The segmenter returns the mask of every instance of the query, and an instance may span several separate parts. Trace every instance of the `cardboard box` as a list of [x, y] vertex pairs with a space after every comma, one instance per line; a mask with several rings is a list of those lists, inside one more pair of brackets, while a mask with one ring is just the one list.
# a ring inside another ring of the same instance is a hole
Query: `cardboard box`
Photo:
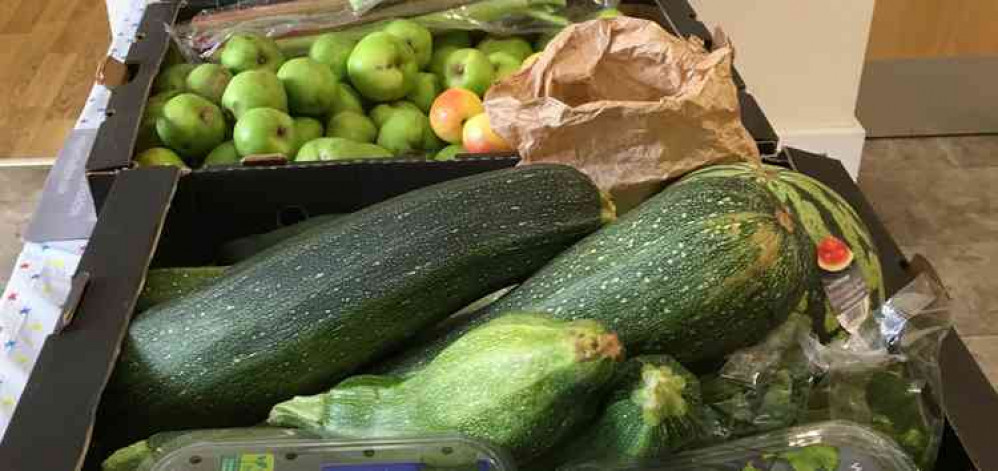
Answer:
[[[175, 167], [148, 168], [124, 171], [115, 180], [78, 271], [74, 296], [67, 304], [66, 322], [48, 339], [0, 448], [0, 458], [4, 471], [83, 470], [100, 395], [112, 371], [147, 269], [152, 265], [179, 266], [207, 263], [219, 245], [232, 238], [273, 229], [308, 215], [348, 212], [412, 189], [453, 178], [514, 165], [516, 159], [481, 159], [446, 162], [432, 168], [416, 162], [388, 161], [334, 165], [319, 173], [289, 169], [289, 173], [244, 168], [221, 172], [197, 172], [182, 176]], [[998, 469], [998, 455], [991, 445], [992, 417], [998, 417], [998, 397], [959, 338], [953, 333], [943, 345], [942, 369], [945, 388], [943, 395], [949, 421], [937, 470]], [[824, 181], [846, 198], [866, 221], [880, 250], [886, 285], [891, 293], [909, 281], [911, 268], [839, 161], [790, 149], [777, 156], [781, 163]], [[260, 189], [259, 176], [263, 174], [283, 176], [272, 188]]]
[[[140, 121], [155, 78], [167, 54], [171, 41], [163, 26], [188, 18], [198, 11], [196, 7], [182, 6], [180, 2], [161, 2], [150, 4], [137, 31], [135, 43], [129, 52], [123, 67], [113, 67], [122, 73], [113, 75], [124, 78], [114, 87], [107, 110], [107, 117], [99, 130], [86, 164], [97, 206], [101, 206], [111, 180], [102, 177], [131, 166]], [[625, 0], [620, 9], [657, 22], [677, 35], [686, 36], [702, 33], [689, 29], [701, 24], [687, 21], [675, 22], [672, 17], [680, 17], [673, 10], [684, 3], [661, 0]], [[775, 154], [777, 147], [777, 138], [764, 114], [752, 96], [741, 87], [740, 96], [744, 124], [759, 145], [760, 152], [766, 155]], [[290, 164], [286, 167], [305, 167], [313, 169], [326, 163]], [[426, 166], [435, 166], [436, 162], [425, 162]], [[690, 7], [686, 6], [675, 11], [683, 12]]]

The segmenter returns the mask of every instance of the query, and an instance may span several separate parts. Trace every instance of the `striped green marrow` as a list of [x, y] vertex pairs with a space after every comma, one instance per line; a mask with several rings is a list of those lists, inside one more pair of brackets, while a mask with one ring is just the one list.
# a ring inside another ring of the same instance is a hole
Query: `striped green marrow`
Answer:
[[231, 268], [215, 282], [184, 297], [152, 308], [132, 322], [118, 363], [104, 397], [102, 428], [123, 444], [163, 430], [252, 425], [263, 419], [272, 405], [296, 395], [317, 393], [403, 343], [407, 338], [487, 294], [524, 279], [575, 241], [600, 227], [607, 215], [607, 204], [590, 179], [569, 166], [533, 165], [473, 175], [409, 192], [309, 231]]
[[592, 417], [613, 378], [622, 351], [616, 336], [593, 321], [561, 321], [538, 315], [517, 313], [488, 323], [467, 333], [443, 351], [423, 369], [408, 378], [367, 375], [352, 377], [323, 395], [296, 398], [275, 406], [268, 420], [269, 425], [299, 427], [338, 437], [359, 438], [402, 436], [420, 436], [456, 432], [497, 445], [507, 450], [518, 460], [528, 460], [545, 452]]
[[228, 267], [204, 266], [206, 267], [185, 267], [152, 269], [148, 271], [144, 285], [136, 304], [136, 312], [140, 313], [154, 306], [188, 294], [221, 276]]
[[[844, 241], [854, 253], [856, 262], [869, 288], [871, 301], [876, 305], [883, 303], [886, 295], [878, 251], [867, 227], [853, 208], [836, 192], [817, 180], [802, 173], [771, 165], [758, 166], [747, 163], [711, 166], [687, 176], [687, 180], [714, 178], [741, 178], [755, 181], [764, 185], [795, 213], [810, 237], [815, 247], [830, 234]], [[830, 333], [838, 329], [838, 321], [818, 282], [814, 290], [809, 291], [808, 305], [825, 306], [825, 330]]]
[[536, 463], [527, 469], [553, 469], [557, 464], [597, 460], [643, 460], [660, 458], [704, 438], [706, 430], [702, 423], [700, 388], [698, 379], [675, 360], [665, 355], [652, 355], [633, 358], [624, 363], [619, 370], [611, 393], [596, 421], [578, 438], [552, 452], [545, 463]]
[[796, 219], [765, 187], [751, 180], [735, 178], [702, 178], [676, 182], [623, 217], [565, 251], [513, 291], [489, 306], [479, 317], [434, 342], [414, 348], [393, 360], [396, 374], [417, 369], [466, 330], [510, 311], [548, 312], [558, 319], [597, 319], [616, 332], [631, 353], [668, 353], [684, 364], [721, 359], [725, 354], [760, 341], [772, 328], [782, 323], [803, 295], [817, 268], [811, 243]]

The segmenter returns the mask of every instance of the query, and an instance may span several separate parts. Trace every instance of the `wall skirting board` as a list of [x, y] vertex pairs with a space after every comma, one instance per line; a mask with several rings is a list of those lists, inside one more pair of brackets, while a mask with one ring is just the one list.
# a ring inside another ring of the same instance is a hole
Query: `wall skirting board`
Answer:
[[700, 19], [710, 27], [720, 27], [733, 42], [736, 52], [736, 66], [785, 146], [793, 146], [842, 160], [850, 175], [856, 178], [860, 164], [865, 131], [856, 118], [856, 106], [875, 0], [854, 0], [846, 2], [831, 2], [824, 0], [690, 0]]
[[866, 134], [866, 130], [857, 122], [852, 126], [848, 126], [808, 129], [776, 130], [779, 137], [781, 146], [796, 148], [819, 154], [823, 154], [840, 160], [854, 181], [858, 178]]

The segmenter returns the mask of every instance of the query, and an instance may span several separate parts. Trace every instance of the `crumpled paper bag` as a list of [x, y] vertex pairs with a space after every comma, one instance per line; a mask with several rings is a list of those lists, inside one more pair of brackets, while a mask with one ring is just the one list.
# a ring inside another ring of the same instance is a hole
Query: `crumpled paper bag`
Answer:
[[682, 39], [671, 35], [654, 22], [622, 16], [614, 19], [601, 19], [569, 26], [553, 39], [535, 63], [491, 87], [485, 98], [485, 105], [493, 130], [518, 150], [524, 164], [542, 162], [570, 164], [589, 175], [601, 189], [610, 193], [620, 210], [626, 210], [658, 191], [665, 182], [708, 164], [737, 160], [760, 161], [758, 149], [741, 122], [737, 90], [731, 71], [734, 50], [722, 39], [715, 51], [706, 51], [700, 39]]

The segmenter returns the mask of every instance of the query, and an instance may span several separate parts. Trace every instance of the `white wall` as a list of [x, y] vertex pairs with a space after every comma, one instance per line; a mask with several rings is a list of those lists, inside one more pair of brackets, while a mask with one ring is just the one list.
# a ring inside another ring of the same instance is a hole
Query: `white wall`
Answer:
[[875, 0], [690, 0], [701, 20], [711, 28], [718, 25], [731, 38], [736, 50], [736, 66], [781, 138], [781, 144], [830, 155], [840, 159], [855, 179], [859, 168], [865, 132], [855, 116], [856, 102]]

